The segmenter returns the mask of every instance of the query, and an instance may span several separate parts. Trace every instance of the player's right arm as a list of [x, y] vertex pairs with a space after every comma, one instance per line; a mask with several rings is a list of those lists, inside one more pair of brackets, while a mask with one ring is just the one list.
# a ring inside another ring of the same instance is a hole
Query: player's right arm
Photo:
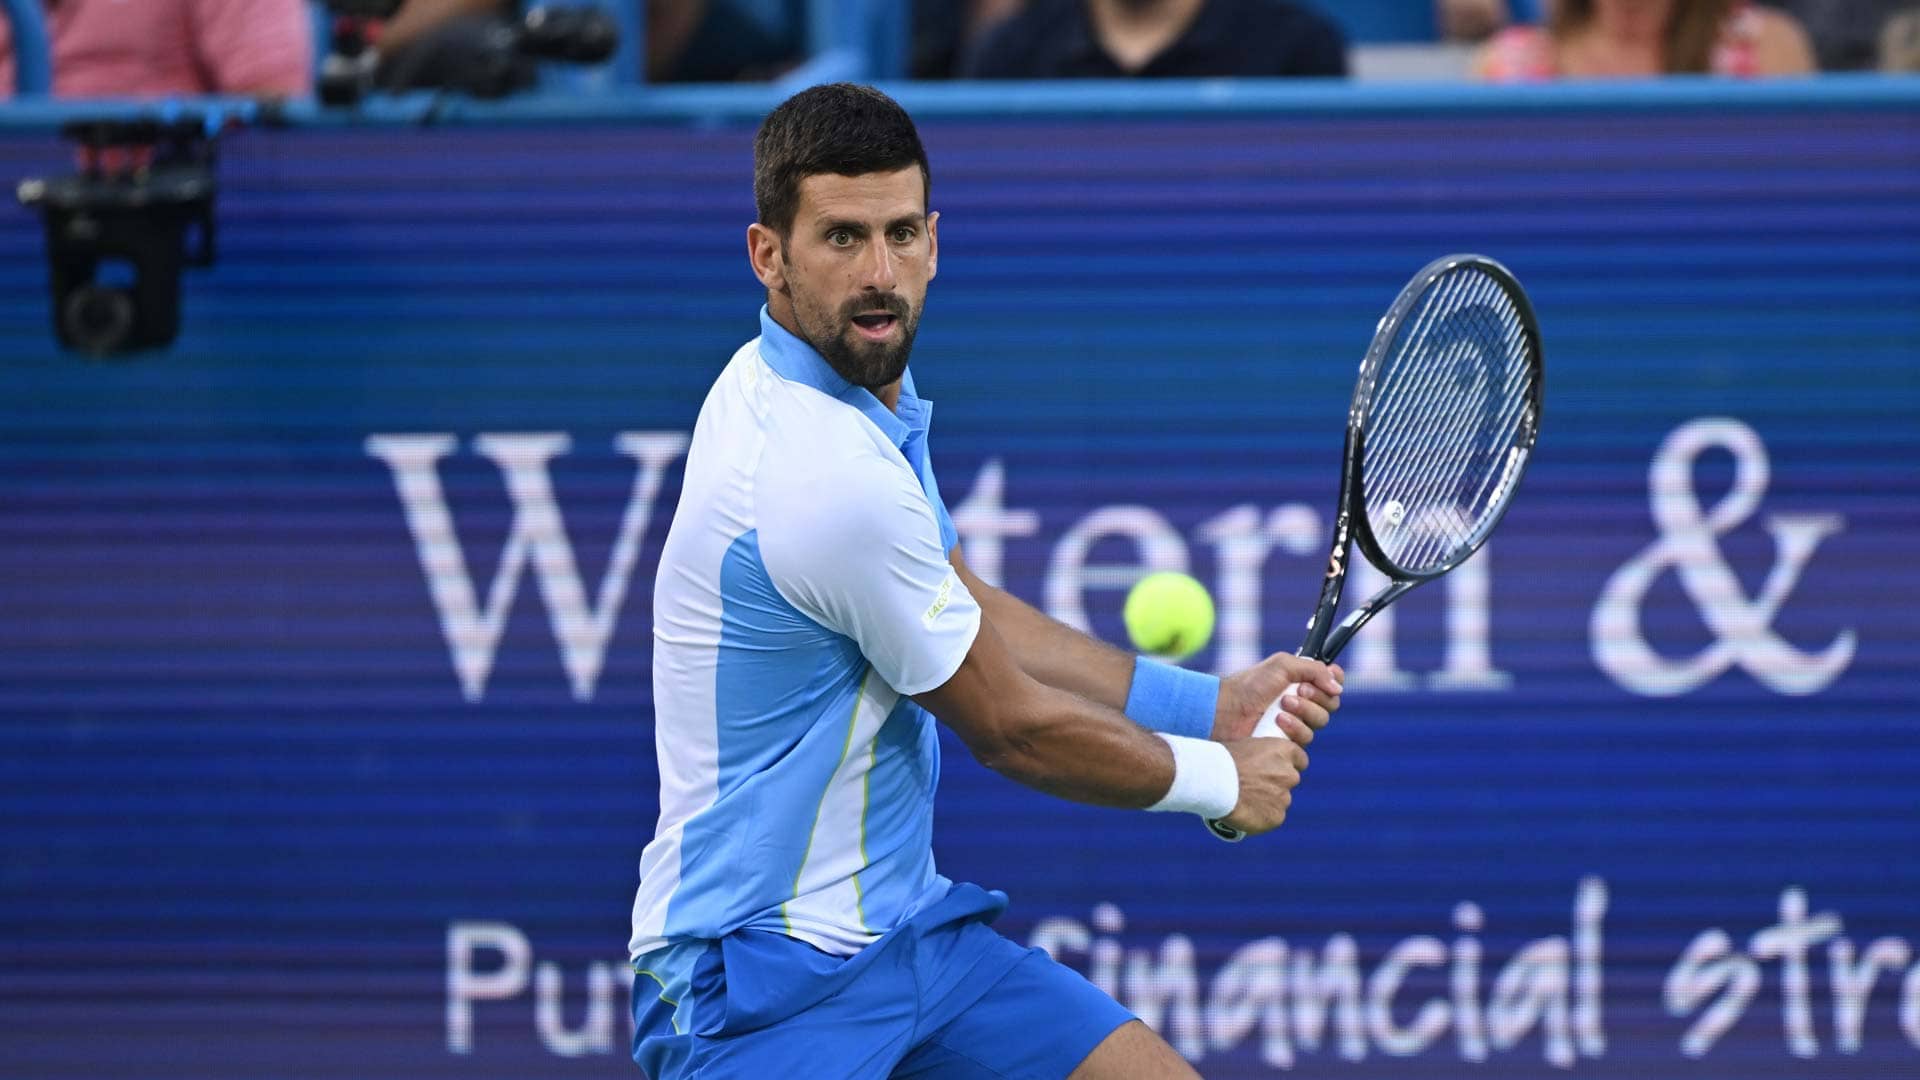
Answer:
[[[1175, 757], [1169, 742], [1145, 730], [1113, 708], [1043, 684], [1025, 673], [1015, 662], [991, 623], [983, 619], [964, 660], [949, 680], [914, 698], [957, 733], [983, 765], [1030, 787], [1077, 802], [1142, 810], [1162, 801], [1174, 784]], [[1227, 823], [1250, 833], [1268, 832], [1282, 824], [1308, 758], [1305, 751], [1289, 739], [1248, 739], [1225, 745], [1238, 778], [1238, 801]]]
[[984, 764], [1022, 783], [1076, 801], [1126, 808], [1195, 809], [1254, 833], [1270, 830], [1282, 821], [1307, 755], [1288, 739], [1253, 739], [1227, 744], [1152, 734], [1111, 706], [1043, 684], [1021, 669], [948, 558], [933, 511], [912, 472], [864, 442], [843, 438], [818, 444], [811, 453], [767, 455], [760, 461], [755, 485], [756, 545], [770, 582], [786, 602], [818, 624], [852, 640], [873, 673], [902, 695], [912, 697], [955, 731]]

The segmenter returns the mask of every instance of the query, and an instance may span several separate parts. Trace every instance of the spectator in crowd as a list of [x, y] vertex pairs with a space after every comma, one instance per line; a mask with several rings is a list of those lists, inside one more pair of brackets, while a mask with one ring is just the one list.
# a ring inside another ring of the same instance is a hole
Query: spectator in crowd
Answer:
[[[399, 90], [459, 85], [460, 70], [476, 52], [485, 52], [484, 37], [499, 30], [515, 8], [511, 0], [406, 0], [380, 28], [377, 42], [378, 62], [375, 81], [383, 90]], [[527, 61], [515, 65], [516, 70], [498, 74], [503, 86], [522, 87], [533, 83], [534, 65]]]
[[1024, 10], [987, 32], [961, 73], [972, 78], [1069, 78], [1270, 76], [1344, 76], [1347, 72], [1345, 40], [1338, 26], [1317, 12], [1286, 0], [1031, 0]]
[[[1799, 22], [1811, 40], [1820, 71], [1870, 70], [1882, 61], [1886, 29], [1905, 11], [1915, 10], [1914, 0], [1769, 0], [1770, 4]], [[1542, 0], [1436, 0], [1438, 21], [1444, 37], [1453, 41], [1480, 42], [1511, 23], [1542, 22]]]
[[1808, 35], [1790, 15], [1743, 0], [1556, 0], [1545, 27], [1515, 26], [1498, 33], [1482, 48], [1474, 63], [1475, 76], [1490, 81], [1515, 82], [1565, 78], [1641, 77], [1664, 74], [1705, 73], [1741, 77], [1806, 74], [1816, 70]]
[[646, 77], [652, 82], [713, 82], [771, 78], [804, 60], [805, 5], [797, 0], [650, 0], [646, 5]]
[[[473, 88], [475, 80], [491, 85], [487, 97], [532, 85], [535, 78], [535, 63], [489, 47], [489, 37], [504, 32], [516, 6], [513, 0], [406, 0], [378, 27], [375, 83], [382, 89], [392, 91], [445, 87]], [[482, 78], [473, 70], [478, 57], [489, 64]], [[504, 70], [492, 70], [494, 62], [505, 64]]]
[[1920, 72], [1920, 6], [1892, 14], [1884, 24], [1878, 45], [1879, 68], [1887, 73], [1909, 73]]
[[1828, 71], [1872, 70], [1880, 57], [1880, 42], [1883, 30], [1902, 10], [1914, 8], [1915, 0], [1771, 0], [1782, 10], [1798, 19], [1811, 37], [1820, 69]]
[[1542, 0], [1435, 0], [1437, 25], [1443, 39], [1452, 42], [1481, 42], [1512, 23], [1531, 23], [1541, 21]]
[[1455, 42], [1478, 42], [1484, 40], [1514, 20], [1505, 0], [1436, 0], [1437, 21], [1442, 39]]
[[[211, 94], [249, 95], [267, 98], [302, 96], [312, 92], [313, 48], [310, 14], [304, 0], [46, 0], [48, 31], [51, 41], [54, 94], [63, 97], [158, 97]], [[0, 17], [0, 96], [12, 96], [15, 77], [10, 23]]]
[[1019, 11], [1022, 6], [1021, 0], [912, 0], [909, 76], [916, 79], [946, 79], [955, 77], [982, 33], [996, 26]]

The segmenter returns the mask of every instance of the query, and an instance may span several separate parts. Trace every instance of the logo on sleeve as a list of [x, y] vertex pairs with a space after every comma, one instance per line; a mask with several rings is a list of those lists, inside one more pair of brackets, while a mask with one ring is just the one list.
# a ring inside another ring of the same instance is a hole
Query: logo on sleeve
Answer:
[[955, 582], [954, 576], [950, 571], [944, 578], [938, 588], [934, 601], [923, 614], [922, 620], [924, 628], [931, 629], [936, 618], [948, 607]]

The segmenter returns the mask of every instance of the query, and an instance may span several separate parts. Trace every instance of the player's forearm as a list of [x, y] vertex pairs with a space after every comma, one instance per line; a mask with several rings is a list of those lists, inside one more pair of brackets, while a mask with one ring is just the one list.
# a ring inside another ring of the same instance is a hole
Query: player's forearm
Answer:
[[1112, 709], [1124, 708], [1134, 670], [1134, 656], [1055, 620], [1004, 590], [982, 585], [975, 593], [984, 611], [1007, 642], [1022, 670], [1043, 684], [1081, 696]]
[[981, 763], [1021, 783], [1067, 799], [1099, 805], [1138, 808], [1150, 806], [1166, 795], [1173, 781], [1173, 758], [1165, 742], [1112, 708], [1040, 682], [1018, 666], [993, 617], [984, 613], [973, 642], [957, 671], [943, 684], [914, 698], [954, 731]]
[[1204, 739], [1213, 736], [1220, 682], [1212, 676], [1169, 667], [1112, 647], [1051, 618], [1008, 593], [977, 580], [957, 561], [986, 618], [1000, 630], [1022, 671], [1039, 682], [1125, 713], [1131, 720], [1153, 731]]
[[1173, 757], [1165, 742], [1140, 727], [1112, 708], [1036, 681], [1000, 737], [972, 750], [986, 766], [1027, 786], [1064, 799], [1088, 804], [1132, 809], [1147, 808], [1166, 794], [1173, 780]]

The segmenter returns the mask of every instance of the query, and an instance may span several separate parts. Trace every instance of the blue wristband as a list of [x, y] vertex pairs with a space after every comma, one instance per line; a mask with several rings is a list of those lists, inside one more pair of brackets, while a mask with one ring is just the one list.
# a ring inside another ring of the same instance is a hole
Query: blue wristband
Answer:
[[1154, 732], [1200, 739], [1210, 738], [1214, 722], [1220, 681], [1216, 676], [1161, 663], [1140, 656], [1136, 658], [1132, 682], [1124, 710], [1129, 718]]

